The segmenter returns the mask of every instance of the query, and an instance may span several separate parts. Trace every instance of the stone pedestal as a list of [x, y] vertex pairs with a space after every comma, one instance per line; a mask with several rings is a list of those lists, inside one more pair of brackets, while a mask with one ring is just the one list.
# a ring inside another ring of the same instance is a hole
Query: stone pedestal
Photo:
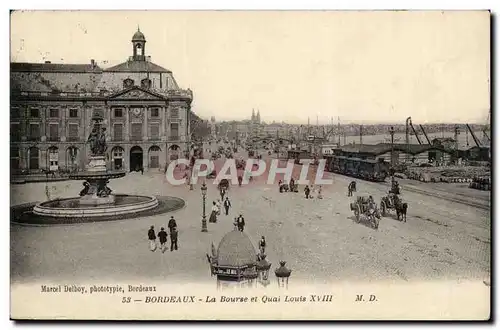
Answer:
[[86, 170], [89, 172], [106, 172], [107, 168], [106, 167], [105, 156], [92, 156], [91, 155], [89, 164], [87, 166]]
[[86, 182], [88, 183], [89, 187], [85, 195], [80, 198], [80, 205], [91, 206], [95, 206], [111, 204], [115, 204], [115, 196], [110, 194], [106, 194], [103, 196], [98, 196], [107, 189], [107, 184], [108, 180], [106, 177], [107, 171], [106, 167], [105, 156], [91, 156], [89, 164], [87, 166], [86, 171], [93, 176], [97, 177], [92, 179], [90, 174]]

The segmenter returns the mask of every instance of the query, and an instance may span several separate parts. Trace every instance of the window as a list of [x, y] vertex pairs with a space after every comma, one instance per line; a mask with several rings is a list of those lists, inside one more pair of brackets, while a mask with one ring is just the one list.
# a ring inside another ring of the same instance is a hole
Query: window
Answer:
[[29, 157], [29, 169], [39, 169], [39, 149], [36, 147], [32, 147], [28, 149]]
[[173, 108], [171, 109], [170, 110], [170, 117], [173, 118], [179, 118], [179, 109], [177, 108]]
[[49, 114], [50, 118], [58, 118], [59, 116], [59, 110], [57, 109], [50, 109]]
[[114, 109], [114, 116], [115, 118], [119, 118], [123, 117], [123, 109]]
[[39, 118], [40, 115], [39, 110], [40, 109], [30, 109], [30, 117], [33, 118]]
[[57, 124], [49, 124], [49, 133], [48, 140], [51, 141], [58, 141], [59, 139], [59, 125]]
[[11, 118], [14, 119], [20, 118], [21, 112], [20, 114], [20, 109], [18, 108], [11, 108], [10, 115]]
[[152, 117], [159, 117], [159, 108], [152, 108], [151, 110], [150, 108], [151, 116]]
[[150, 127], [150, 139], [153, 140], [159, 140], [159, 124], [151, 124]]
[[145, 79], [141, 80], [141, 87], [145, 89], [149, 89], [151, 86], [151, 80], [149, 79]]
[[52, 147], [48, 149], [49, 160], [49, 169], [53, 171], [54, 171], [58, 170], [58, 166], [59, 156], [58, 150], [56, 147]]
[[18, 123], [11, 123], [10, 130], [11, 141], [20, 141], [21, 134], [20, 129], [20, 124]]
[[78, 109], [70, 109], [69, 116], [71, 118], [77, 118], [78, 116]]
[[123, 156], [123, 149], [119, 147], [118, 147], [114, 149], [113, 153], [113, 157], [116, 158], [122, 158]]
[[32, 141], [39, 141], [40, 137], [40, 128], [39, 124], [30, 124], [29, 127], [29, 140]]
[[79, 139], [79, 125], [77, 124], [69, 124], [68, 127], [68, 140], [71, 141], [78, 141]]
[[114, 124], [113, 127], [113, 140], [116, 141], [122, 141], [123, 139], [123, 125], [121, 124]]
[[170, 126], [170, 136], [173, 138], [177, 138], [179, 135], [179, 125], [176, 123], [172, 123]]
[[142, 123], [132, 123], [131, 128], [131, 139], [135, 141], [142, 140]]
[[19, 148], [15, 147], [11, 147], [10, 150], [10, 163], [11, 169], [19, 169], [20, 160], [19, 159]]

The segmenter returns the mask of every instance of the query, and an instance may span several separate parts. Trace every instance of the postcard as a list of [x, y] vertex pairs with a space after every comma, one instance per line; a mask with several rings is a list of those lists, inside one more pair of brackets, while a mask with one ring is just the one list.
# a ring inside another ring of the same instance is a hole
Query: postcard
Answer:
[[10, 270], [11, 319], [22, 320], [489, 320], [491, 305], [491, 244], [490, 11], [11, 11], [10, 108]]

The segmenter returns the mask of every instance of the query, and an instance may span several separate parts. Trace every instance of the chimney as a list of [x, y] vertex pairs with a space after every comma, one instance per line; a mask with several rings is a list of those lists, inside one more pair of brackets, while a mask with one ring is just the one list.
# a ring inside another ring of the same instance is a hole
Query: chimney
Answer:
[[93, 70], [96, 66], [95, 60], [93, 59], [91, 59], [91, 66]]
[[45, 61], [45, 64], [51, 64], [51, 61]]

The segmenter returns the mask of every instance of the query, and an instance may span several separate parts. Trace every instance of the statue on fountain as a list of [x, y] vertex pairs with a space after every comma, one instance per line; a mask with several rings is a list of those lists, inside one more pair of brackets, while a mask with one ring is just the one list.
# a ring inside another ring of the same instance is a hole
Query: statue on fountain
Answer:
[[97, 113], [92, 117], [94, 123], [91, 132], [88, 137], [87, 141], [90, 151], [89, 163], [86, 167], [86, 171], [77, 176], [85, 179], [84, 188], [80, 193], [80, 205], [97, 205], [114, 204], [115, 198], [112, 194], [112, 190], [107, 186], [110, 178], [116, 178], [125, 176], [125, 172], [121, 171], [108, 171], [106, 164], [106, 153], [107, 149], [106, 140], [106, 128], [101, 125], [103, 119], [101, 115]]
[[96, 127], [94, 127], [88, 138], [87, 143], [89, 143], [92, 155], [104, 155], [106, 150], [107, 150], [106, 139], [106, 128], [102, 127], [99, 129]]

